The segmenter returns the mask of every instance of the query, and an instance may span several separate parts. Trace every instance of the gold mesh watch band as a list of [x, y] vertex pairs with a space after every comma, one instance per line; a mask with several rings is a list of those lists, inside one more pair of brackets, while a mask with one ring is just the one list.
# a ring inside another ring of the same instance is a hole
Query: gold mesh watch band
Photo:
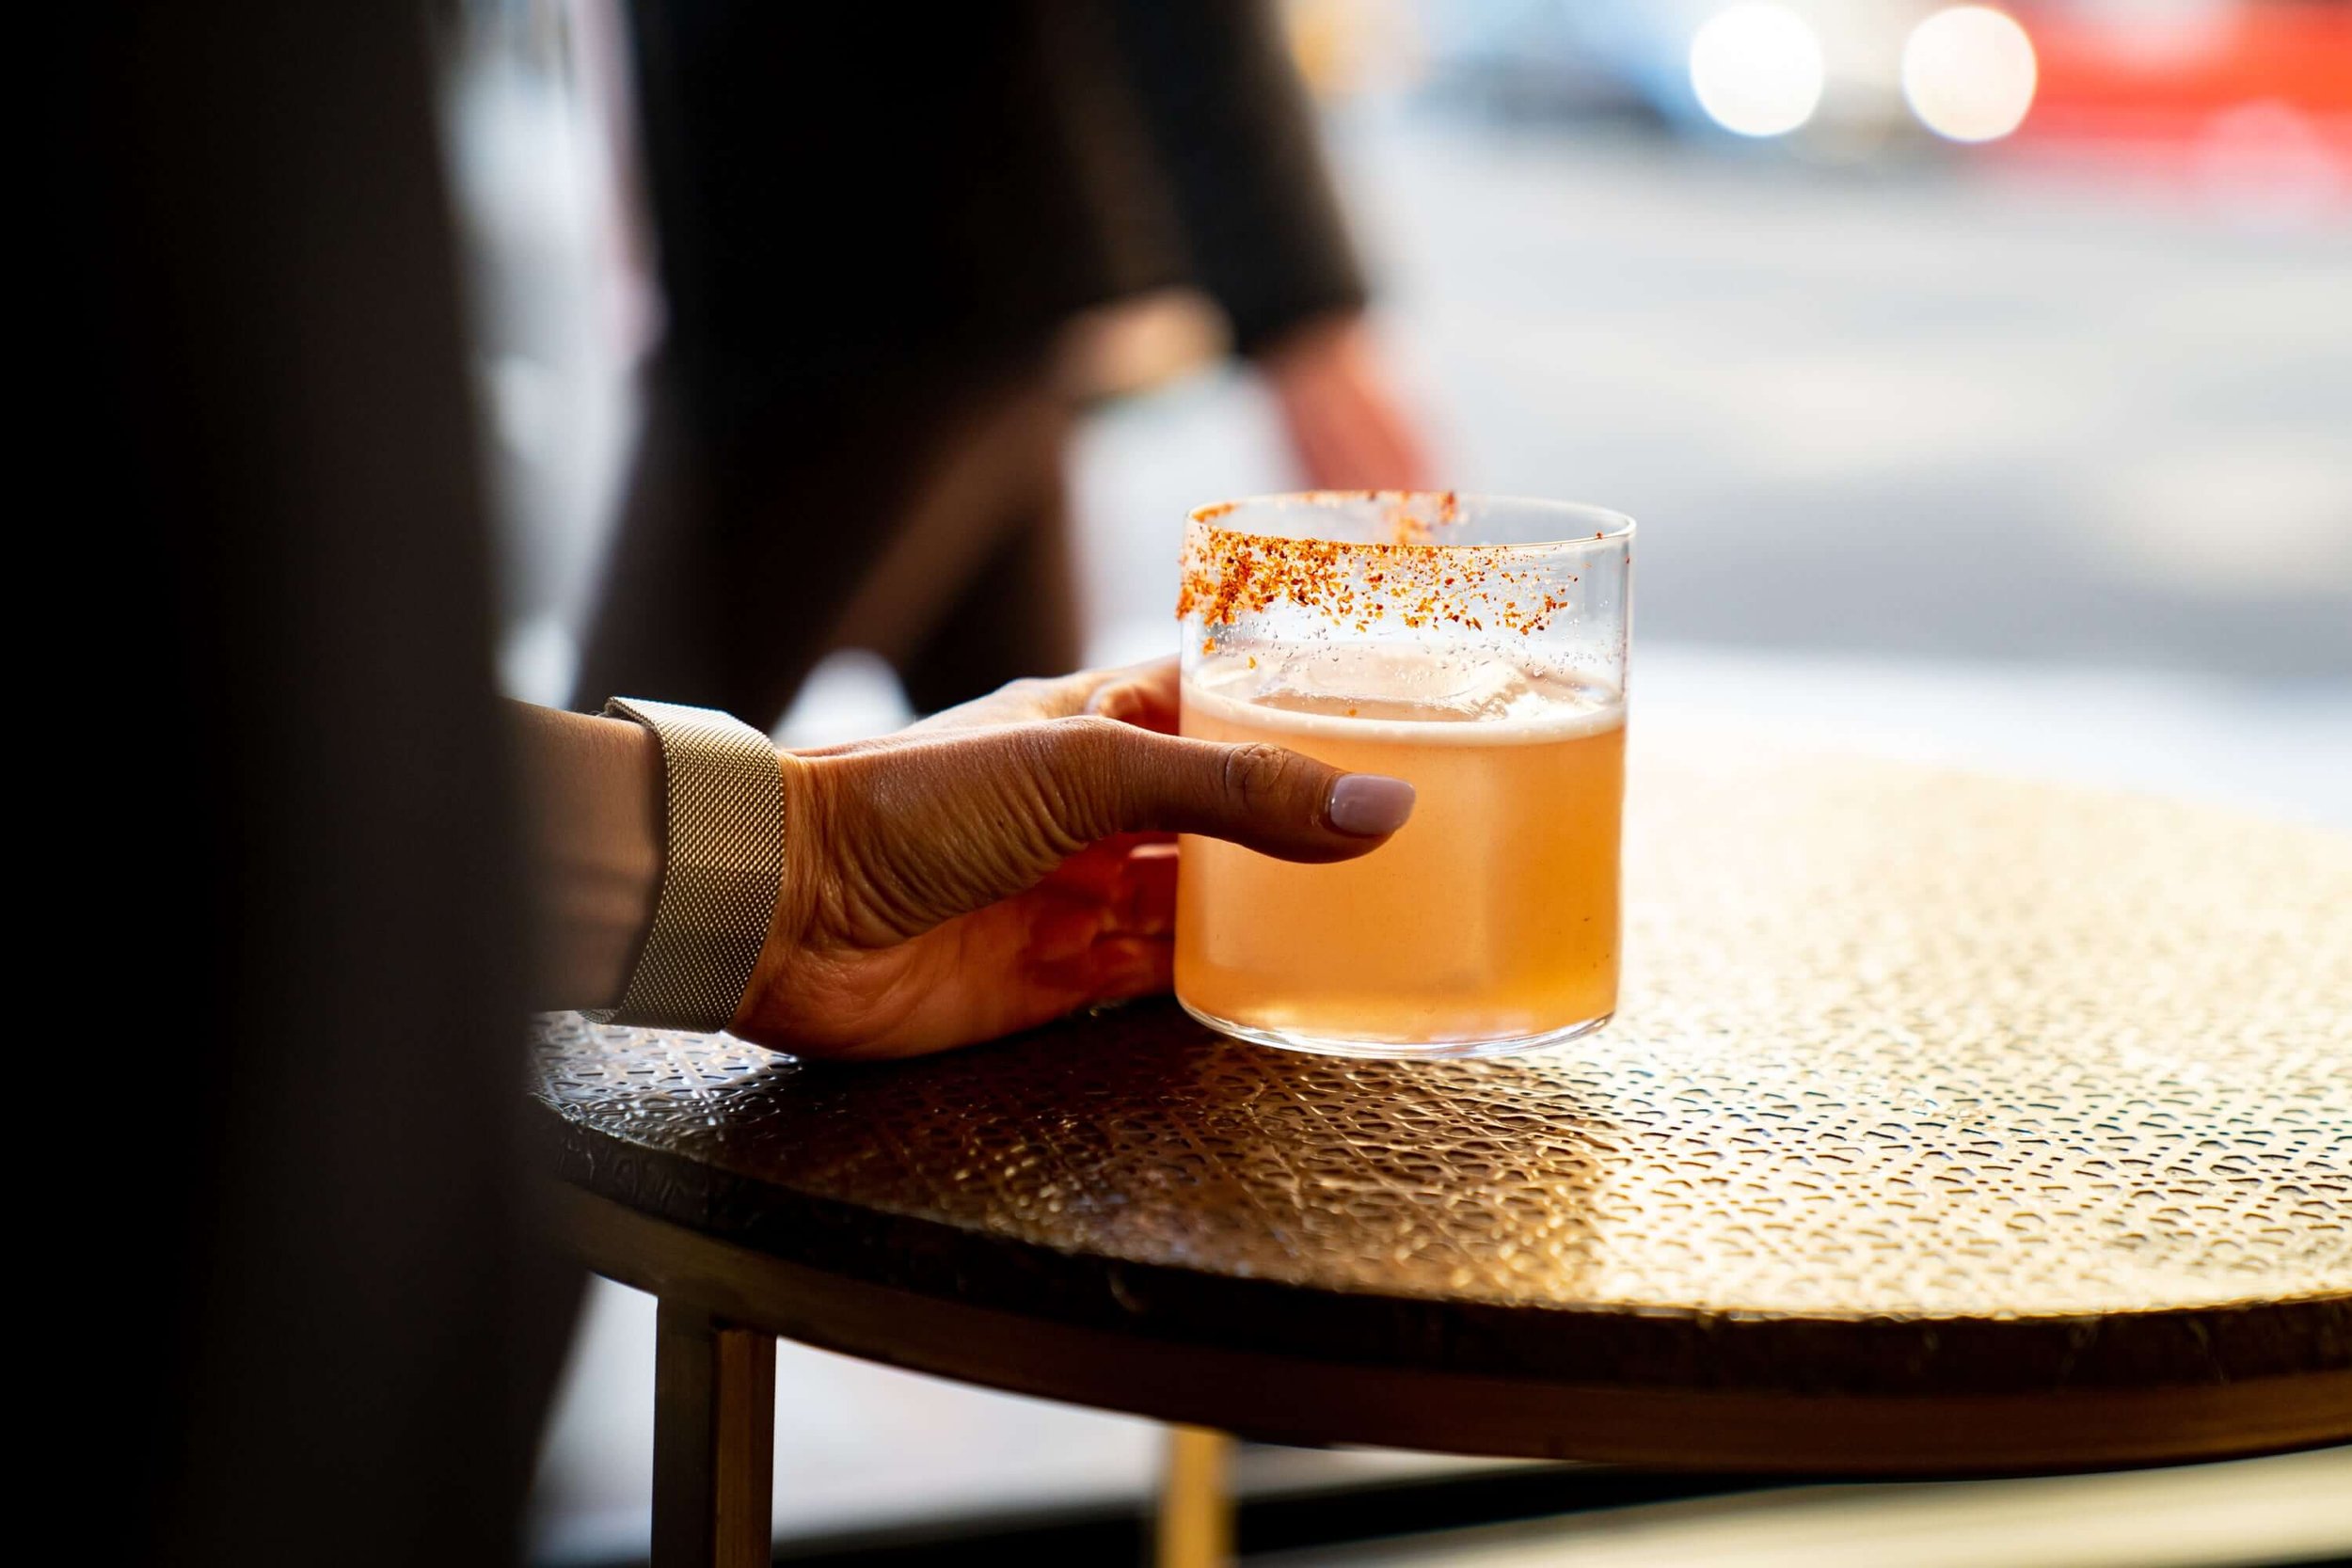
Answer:
[[768, 934], [779, 893], [784, 859], [784, 801], [777, 754], [766, 735], [723, 712], [635, 699], [613, 698], [605, 714], [635, 720], [654, 731], [661, 749], [664, 782], [664, 861], [655, 917], [618, 1007], [585, 1013], [594, 1022], [716, 1032], [732, 1021]]

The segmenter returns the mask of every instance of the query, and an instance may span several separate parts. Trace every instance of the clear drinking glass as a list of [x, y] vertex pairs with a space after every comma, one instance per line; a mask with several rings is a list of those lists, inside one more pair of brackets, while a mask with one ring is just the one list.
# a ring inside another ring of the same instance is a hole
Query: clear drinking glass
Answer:
[[1490, 1056], [1562, 1041], [1601, 1026], [1615, 1008], [1619, 953], [1619, 856], [1632, 520], [1595, 507], [1546, 500], [1434, 494], [1347, 492], [1269, 497], [1202, 508], [1191, 515], [1184, 554], [1182, 730], [1186, 736], [1282, 744], [1343, 769], [1402, 776], [1418, 790], [1412, 819], [1383, 847], [1336, 864], [1289, 864], [1215, 839], [1181, 839], [1175, 986], [1179, 1002], [1199, 1020], [1238, 1037], [1304, 1052], [1389, 1057]]

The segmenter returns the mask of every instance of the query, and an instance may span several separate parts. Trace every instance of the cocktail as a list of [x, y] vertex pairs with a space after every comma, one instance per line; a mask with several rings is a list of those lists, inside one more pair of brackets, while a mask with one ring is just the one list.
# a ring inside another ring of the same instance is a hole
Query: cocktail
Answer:
[[1196, 1018], [1244, 1039], [1324, 1053], [1411, 1057], [1498, 1054], [1564, 1040], [1604, 1024], [1615, 1007], [1619, 952], [1619, 860], [1632, 521], [1613, 512], [1554, 501], [1431, 494], [1349, 492], [1274, 497], [1200, 509], [1187, 527], [1179, 612], [1184, 624], [1182, 728], [1186, 736], [1282, 744], [1343, 769], [1401, 776], [1418, 790], [1413, 817], [1387, 845], [1355, 862], [1295, 865], [1213, 839], [1182, 839], [1176, 947], [1176, 995]]

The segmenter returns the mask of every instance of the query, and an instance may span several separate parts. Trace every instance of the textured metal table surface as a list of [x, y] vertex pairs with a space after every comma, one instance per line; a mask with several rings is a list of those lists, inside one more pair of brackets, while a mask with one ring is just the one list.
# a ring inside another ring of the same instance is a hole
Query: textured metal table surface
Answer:
[[1225, 1042], [1160, 1003], [1104, 1012], [984, 1049], [884, 1069], [812, 1068], [731, 1040], [545, 1022], [536, 1090], [562, 1175], [604, 1199], [777, 1259], [885, 1287], [1124, 1334], [1349, 1362], [1613, 1386], [1898, 1395], [2205, 1383], [2352, 1370], [2352, 839], [2196, 806], [1725, 743], [1636, 752], [1629, 819], [1626, 1006], [1610, 1028], [1550, 1053], [1490, 1063], [1352, 1063]]

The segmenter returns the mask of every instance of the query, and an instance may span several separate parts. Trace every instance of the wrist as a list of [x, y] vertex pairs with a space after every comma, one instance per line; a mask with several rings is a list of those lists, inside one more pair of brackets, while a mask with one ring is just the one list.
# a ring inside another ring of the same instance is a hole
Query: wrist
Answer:
[[774, 920], [786, 859], [786, 816], [778, 753], [764, 733], [722, 711], [638, 698], [611, 698], [605, 713], [643, 727], [658, 747], [660, 863], [652, 918], [615, 1006], [586, 1010], [592, 1022], [706, 1032], [725, 1028], [740, 1008]]

